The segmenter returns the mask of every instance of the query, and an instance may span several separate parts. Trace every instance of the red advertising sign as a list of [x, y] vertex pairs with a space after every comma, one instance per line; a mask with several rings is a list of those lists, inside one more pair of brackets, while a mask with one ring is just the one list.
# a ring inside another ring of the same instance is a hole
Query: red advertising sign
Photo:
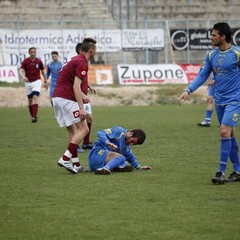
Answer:
[[9, 82], [7, 83], [19, 82], [18, 70], [17, 66], [0, 66], [0, 82]]
[[197, 75], [200, 69], [200, 66], [202, 65], [198, 64], [180, 64], [181, 67], [184, 71], [187, 76], [188, 82], [189, 83], [193, 81]]
[[200, 69], [200, 64], [180, 64], [182, 65], [174, 64], [153, 64], [149, 65], [145, 64], [136, 64], [132, 65], [126, 64], [121, 64], [117, 66], [118, 68], [118, 77], [120, 85], [126, 85], [155, 84], [187, 84], [191, 82], [197, 75]]

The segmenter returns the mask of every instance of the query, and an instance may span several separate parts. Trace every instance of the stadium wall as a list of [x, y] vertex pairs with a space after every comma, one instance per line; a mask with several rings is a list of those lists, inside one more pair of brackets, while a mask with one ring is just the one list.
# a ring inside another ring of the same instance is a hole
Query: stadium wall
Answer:
[[[235, 36], [237, 46], [239, 42], [239, 17], [240, 5], [239, 1], [233, 0], [230, 1], [220, 0], [217, 5], [214, 1], [179, 0], [175, 1], [171, 0], [137, 0], [133, 1], [125, 0], [114, 1], [108, 0], [37, 0], [0, 0], [0, 51], [0, 60], [6, 51], [4, 44], [4, 30], [16, 31], [19, 35], [23, 30], [43, 30], [48, 29], [64, 31], [77, 29], [84, 31], [95, 29], [105, 31], [110, 29], [119, 30], [132, 29], [145, 30], [154, 29], [152, 30], [162, 29], [164, 33], [164, 45], [161, 49], [157, 49], [145, 47], [141, 49], [120, 49], [114, 52], [105, 51], [101, 52], [104, 62], [113, 66], [114, 75], [117, 79], [117, 64], [139, 64], [174, 63], [181, 64], [185, 63], [192, 64], [199, 64], [203, 59], [208, 48], [203, 44], [202, 48], [197, 46], [202, 46], [200, 41], [207, 41], [205, 37], [200, 36], [202, 32], [210, 29], [215, 22], [222, 21], [226, 21], [238, 32]], [[196, 41], [195, 45], [189, 45], [189, 38], [194, 35], [199, 37], [199, 42]], [[19, 58], [27, 55], [27, 51], [15, 50]], [[178, 40], [179, 46], [175, 46]], [[41, 55], [41, 49], [37, 50]], [[52, 48], [56, 46], [53, 43]]]

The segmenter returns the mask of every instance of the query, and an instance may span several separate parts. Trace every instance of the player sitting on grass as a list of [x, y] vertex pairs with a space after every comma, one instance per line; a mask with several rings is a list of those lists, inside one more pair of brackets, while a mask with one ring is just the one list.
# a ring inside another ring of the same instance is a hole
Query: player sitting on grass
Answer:
[[[110, 175], [111, 171], [120, 172], [130, 172], [136, 169], [148, 170], [152, 167], [146, 166], [141, 166], [136, 159], [132, 151], [130, 146], [142, 144], [145, 140], [146, 136], [143, 130], [139, 129], [135, 129], [130, 131], [121, 127], [116, 126], [109, 129], [102, 130], [98, 131], [98, 141], [95, 142], [93, 148], [90, 152], [88, 158], [90, 171], [95, 171], [95, 174]], [[131, 165], [127, 165], [128, 161]]]

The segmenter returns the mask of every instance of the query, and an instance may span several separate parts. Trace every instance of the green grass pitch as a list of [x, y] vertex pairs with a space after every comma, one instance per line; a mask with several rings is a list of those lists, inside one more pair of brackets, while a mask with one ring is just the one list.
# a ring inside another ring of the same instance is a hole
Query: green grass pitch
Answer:
[[[217, 170], [219, 154], [219, 141], [218, 124], [214, 113], [213, 122], [211, 128], [198, 128], [195, 123], [204, 119], [205, 105], [158, 105], [160, 106], [137, 107], [130, 106], [120, 107], [93, 107], [94, 119], [91, 137], [95, 141], [97, 130], [117, 125], [130, 129], [141, 128], [145, 130], [147, 135], [146, 142], [141, 146], [134, 146], [133, 150], [137, 158], [142, 165], [148, 165], [152, 166], [152, 171], [136, 171], [129, 173], [114, 173], [109, 176], [102, 176], [86, 173], [72, 175], [65, 170], [57, 166], [56, 162], [65, 150], [66, 146], [66, 129], [58, 127], [54, 117], [52, 108], [39, 108], [39, 121], [35, 124], [31, 124], [28, 110], [24, 108], [0, 109], [0, 157], [0, 240], [71, 240], [75, 239], [106, 240], [154, 240], [158, 239], [167, 240], [186, 240], [239, 239], [240, 205], [240, 183], [230, 183], [219, 186], [211, 185], [211, 178]], [[83, 164], [87, 167], [87, 152], [79, 155]], [[227, 176], [232, 172], [232, 166], [228, 163]]]

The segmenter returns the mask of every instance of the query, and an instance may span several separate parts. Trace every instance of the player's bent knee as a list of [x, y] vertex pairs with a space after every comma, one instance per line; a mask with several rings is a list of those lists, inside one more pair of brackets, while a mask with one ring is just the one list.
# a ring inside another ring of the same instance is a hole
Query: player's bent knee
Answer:
[[115, 158], [116, 160], [116, 158], [120, 160], [121, 161], [120, 164], [123, 164], [126, 160], [126, 158], [122, 155], [118, 153], [110, 151], [111, 152], [108, 152], [106, 159], [106, 163], [107, 163], [111, 160]]
[[123, 155], [121, 155], [117, 157], [119, 161], [119, 165], [121, 165], [125, 163], [126, 159]]

